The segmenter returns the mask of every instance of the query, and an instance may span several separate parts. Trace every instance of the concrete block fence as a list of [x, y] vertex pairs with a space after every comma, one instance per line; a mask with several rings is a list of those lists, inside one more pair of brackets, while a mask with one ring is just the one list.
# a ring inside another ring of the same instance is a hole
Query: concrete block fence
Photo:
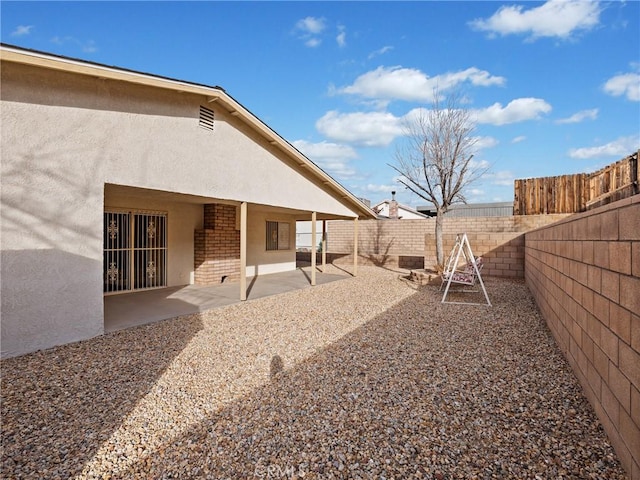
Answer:
[[572, 367], [619, 457], [633, 480], [640, 479], [640, 194], [594, 210], [574, 215], [556, 223], [525, 234], [524, 253], [526, 282], [559, 346]]
[[[480, 217], [453, 217], [444, 219], [443, 228], [443, 237], [445, 256], [449, 254], [454, 244], [457, 233], [466, 232], [475, 255], [485, 257], [485, 266], [483, 271], [488, 275], [499, 276], [522, 277], [524, 270], [524, 233], [535, 228], [566, 218], [567, 215], [537, 215], [532, 216]], [[435, 218], [416, 220], [392, 220], [388, 219], [359, 221], [358, 250], [362, 262], [411, 269], [432, 268], [436, 265], [435, 246]], [[331, 256], [338, 263], [352, 262], [353, 242], [353, 221], [330, 221], [327, 226], [327, 249], [330, 254], [343, 254]]]

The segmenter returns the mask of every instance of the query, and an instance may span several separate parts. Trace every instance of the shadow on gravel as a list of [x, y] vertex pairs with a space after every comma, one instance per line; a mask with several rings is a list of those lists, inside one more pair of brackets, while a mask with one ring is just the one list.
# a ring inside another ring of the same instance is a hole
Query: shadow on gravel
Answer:
[[490, 284], [493, 308], [440, 304], [437, 288], [427, 287], [293, 368], [274, 374], [272, 381], [203, 420], [178, 437], [137, 461], [128, 472], [117, 473], [113, 478], [434, 478], [625, 478], [606, 436], [541, 318], [523, 282], [491, 280]]
[[[2, 395], [2, 477], [7, 478], [71, 478], [80, 473], [84, 465], [121, 424], [122, 420], [146, 394], [173, 360], [203, 327], [198, 316], [192, 316], [168, 321], [168, 335], [159, 336], [153, 325], [134, 328], [76, 343], [2, 361], [1, 391]], [[91, 384], [84, 379], [92, 379]]]

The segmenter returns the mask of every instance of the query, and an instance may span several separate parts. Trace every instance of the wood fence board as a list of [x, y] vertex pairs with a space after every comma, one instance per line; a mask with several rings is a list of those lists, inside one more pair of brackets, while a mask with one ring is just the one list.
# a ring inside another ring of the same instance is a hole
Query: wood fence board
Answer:
[[514, 184], [514, 215], [526, 215], [576, 213], [639, 193], [640, 164], [637, 151], [634, 154], [590, 174], [583, 173], [550, 177], [544, 177], [525, 179], [515, 179]]

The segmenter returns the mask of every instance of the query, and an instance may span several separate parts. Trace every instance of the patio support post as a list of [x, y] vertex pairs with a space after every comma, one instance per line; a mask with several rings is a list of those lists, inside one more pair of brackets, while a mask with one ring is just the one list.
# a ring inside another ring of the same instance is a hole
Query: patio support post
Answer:
[[354, 256], [353, 272], [353, 276], [357, 276], [358, 262], [358, 218], [357, 216], [354, 220], [354, 250], [353, 254]]
[[316, 241], [316, 232], [317, 212], [313, 211], [312, 214], [312, 228], [311, 237], [312, 235], [311, 242], [312, 243], [311, 250], [311, 285], [314, 286], [316, 285], [316, 254], [317, 250]]
[[242, 202], [240, 206], [240, 300], [244, 302], [247, 298], [246, 263], [247, 265], [247, 202]]
[[327, 239], [326, 224], [326, 220], [323, 220], [322, 223], [322, 272], [325, 273], [326, 271], [326, 249]]

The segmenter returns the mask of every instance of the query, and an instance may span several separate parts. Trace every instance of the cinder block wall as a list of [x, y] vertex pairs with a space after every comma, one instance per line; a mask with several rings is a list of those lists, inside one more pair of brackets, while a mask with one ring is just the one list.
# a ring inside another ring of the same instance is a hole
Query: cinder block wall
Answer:
[[[524, 244], [523, 233], [566, 217], [568, 215], [539, 215], [533, 216], [481, 217], [464, 218], [460, 217], [445, 218], [443, 225], [443, 238], [445, 257], [449, 254], [454, 244], [457, 233], [467, 232], [475, 256], [485, 256], [485, 266], [483, 271], [488, 275], [501, 276], [523, 276], [524, 266]], [[368, 263], [398, 266], [411, 269], [422, 268], [431, 268], [436, 264], [435, 245], [435, 218], [416, 220], [368, 220], [359, 222], [358, 249], [363, 263]], [[343, 254], [344, 256], [334, 261], [352, 263], [353, 241], [353, 221], [330, 221], [327, 227], [328, 242], [327, 250], [332, 254]]]
[[[531, 230], [558, 221], [568, 215], [533, 215], [531, 216], [483, 217], [463, 218], [457, 217], [446, 219], [443, 225], [443, 240], [445, 261], [453, 247], [458, 233], [466, 233], [475, 256], [482, 256], [484, 260], [483, 274], [488, 276], [511, 277], [523, 278], [524, 274], [524, 233]], [[427, 268], [434, 268], [437, 263], [435, 245], [435, 231], [425, 235], [425, 264]]]
[[[484, 261], [482, 275], [504, 277], [517, 277], [522, 278], [524, 274], [524, 236], [522, 231], [506, 232], [471, 232], [466, 232], [475, 257], [482, 256]], [[435, 234], [430, 234], [425, 236], [425, 264], [427, 268], [434, 269], [437, 263], [435, 245]], [[457, 235], [452, 233], [443, 234], [444, 256], [445, 262], [454, 246]]]
[[[433, 219], [401, 220], [381, 219], [379, 220], [362, 220], [358, 222], [358, 248], [360, 253], [381, 255], [385, 253], [391, 255], [424, 255], [424, 235], [433, 230], [435, 223]], [[327, 221], [327, 250], [332, 253], [344, 253], [349, 254], [353, 253], [354, 222], [349, 220]]]
[[[408, 269], [424, 269], [424, 235], [433, 228], [434, 222], [429, 219], [409, 220], [381, 219], [379, 220], [366, 220], [358, 222], [358, 240], [359, 264], [368, 264], [389, 267], [398, 267]], [[354, 234], [354, 221], [328, 221], [327, 226], [327, 261], [334, 263], [353, 264]]]
[[640, 194], [595, 210], [571, 216], [555, 224], [525, 234], [525, 275], [526, 281], [550, 329], [573, 369], [612, 443], [621, 461], [633, 479], [640, 480]]
[[194, 231], [194, 238], [195, 284], [208, 285], [220, 283], [225, 279], [234, 280], [240, 279], [240, 233], [236, 228], [236, 207], [232, 205], [214, 204], [205, 204], [204, 209], [204, 229]]

